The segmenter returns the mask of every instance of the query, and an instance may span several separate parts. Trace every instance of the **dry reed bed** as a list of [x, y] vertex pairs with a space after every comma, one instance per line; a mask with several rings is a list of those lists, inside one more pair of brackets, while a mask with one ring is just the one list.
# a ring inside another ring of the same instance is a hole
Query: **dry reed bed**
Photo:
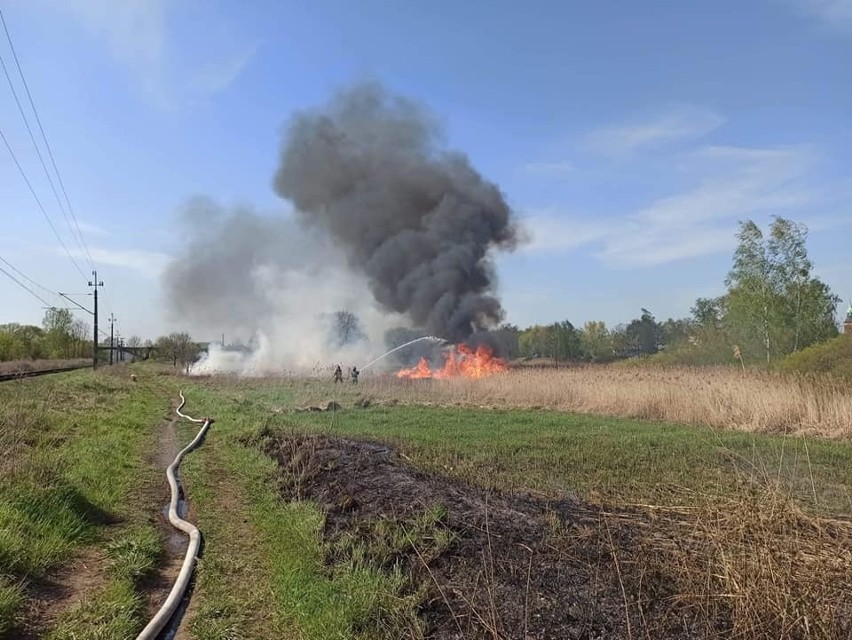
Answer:
[[767, 372], [729, 368], [654, 368], [634, 369], [599, 366], [589, 366], [555, 370], [514, 370], [482, 379], [426, 380], [405, 381], [387, 377], [366, 378], [361, 388], [380, 399], [416, 404], [429, 403], [497, 407], [540, 408], [762, 432], [816, 435], [838, 439], [852, 437], [852, 385], [831, 379], [809, 379]]
[[744, 493], [719, 504], [705, 504], [693, 509], [645, 508], [632, 514], [616, 513], [602, 515], [602, 531], [619, 524], [640, 529], [638, 549], [631, 552], [611, 546], [611, 552], [627, 570], [627, 590], [635, 596], [629, 605], [641, 608], [655, 599], [642, 578], [656, 576], [671, 585], [666, 604], [675, 615], [692, 609], [696, 623], [695, 637], [799, 639], [837, 639], [850, 637], [852, 630], [852, 528], [848, 522], [806, 514], [790, 496], [768, 485], [751, 493]]
[[[743, 476], [741, 492], [688, 506], [614, 505], [599, 512], [599, 527], [564, 531], [564, 535], [588, 537], [618, 563], [618, 579], [623, 587], [625, 614], [642, 622], [629, 637], [673, 637], [665, 627], [652, 629], [644, 624], [648, 607], [662, 606], [679, 619], [671, 622], [678, 629], [682, 613], [692, 620], [692, 637], [791, 640], [841, 640], [852, 634], [852, 522], [807, 512], [785, 488], [776, 486], [770, 478]], [[388, 376], [365, 376], [360, 387], [294, 379], [291, 390], [295, 407], [331, 397], [347, 403], [359, 396], [389, 403], [508, 408], [523, 407], [601, 414], [757, 431], [803, 433], [839, 438], [852, 437], [852, 388], [836, 381], [804, 379], [757, 371], [719, 369], [624, 369], [616, 367], [584, 367], [553, 371], [516, 370], [481, 380], [405, 381]], [[228, 381], [237, 388], [281, 385], [281, 378]]]

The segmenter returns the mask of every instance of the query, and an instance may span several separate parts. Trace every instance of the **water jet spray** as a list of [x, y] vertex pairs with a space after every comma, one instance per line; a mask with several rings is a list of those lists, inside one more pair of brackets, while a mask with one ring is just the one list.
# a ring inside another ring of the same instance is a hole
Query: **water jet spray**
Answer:
[[445, 339], [434, 336], [425, 336], [423, 337], [417, 338], [399, 346], [394, 348], [373, 360], [361, 368], [362, 371], [391, 354], [417, 342], [423, 341], [427, 341], [438, 344], [448, 342]]

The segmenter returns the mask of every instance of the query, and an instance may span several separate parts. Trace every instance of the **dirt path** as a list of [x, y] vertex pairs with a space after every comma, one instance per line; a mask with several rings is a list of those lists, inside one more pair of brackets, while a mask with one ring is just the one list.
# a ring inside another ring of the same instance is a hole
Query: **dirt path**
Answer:
[[[170, 493], [165, 471], [180, 450], [180, 446], [176, 428], [177, 417], [170, 413], [160, 429], [156, 444], [149, 463], [157, 470], [156, 481], [144, 489], [142, 498], [150, 512], [150, 518], [160, 532], [165, 542], [164, 555], [160, 562], [156, 573], [144, 580], [141, 586], [146, 602], [146, 619], [153, 617], [165, 601], [179, 573], [185, 556], [188, 543], [187, 537], [168, 522], [167, 515]], [[189, 501], [181, 503], [181, 515], [192, 520]], [[188, 636], [179, 624], [176, 634], [167, 637], [177, 640], [186, 640]]]
[[[66, 612], [98, 593], [109, 581], [109, 561], [103, 548], [87, 547], [80, 551], [70, 563], [43, 579], [34, 581], [27, 588], [27, 606], [23, 613], [23, 627], [15, 632], [21, 640], [35, 640], [44, 636]], [[185, 537], [174, 529], [166, 519], [166, 510], [169, 500], [169, 491], [165, 476], [165, 470], [179, 450], [174, 418], [170, 414], [161, 426], [152, 452], [146, 461], [155, 472], [141, 483], [136, 497], [149, 513], [149, 521], [156, 526], [166, 540], [165, 553], [156, 574], [145, 579], [140, 586], [146, 601], [145, 612], [146, 620], [153, 616], [165, 600], [180, 570], [187, 544]], [[185, 636], [177, 635], [174, 640], [185, 640]]]
[[211, 444], [204, 452], [194, 477], [206, 486], [205, 497], [199, 504], [203, 504], [204, 514], [199, 514], [198, 525], [204, 537], [204, 556], [199, 560], [198, 575], [198, 593], [191, 601], [186, 617], [196, 628], [195, 635], [206, 633], [216, 637], [239, 638], [294, 638], [291, 627], [279, 619], [275, 595], [271, 588], [274, 581], [271, 567], [262, 551], [263, 537], [253, 523], [250, 502], [245, 493], [244, 478], [237, 476], [222, 455], [216, 444]]
[[106, 576], [108, 561], [103, 550], [91, 547], [82, 550], [71, 565], [61, 568], [45, 579], [35, 581], [28, 586], [28, 605], [24, 613], [24, 627], [16, 631], [21, 635], [15, 636], [21, 640], [35, 640], [42, 637], [56, 622], [63, 614], [96, 592], [106, 584]]

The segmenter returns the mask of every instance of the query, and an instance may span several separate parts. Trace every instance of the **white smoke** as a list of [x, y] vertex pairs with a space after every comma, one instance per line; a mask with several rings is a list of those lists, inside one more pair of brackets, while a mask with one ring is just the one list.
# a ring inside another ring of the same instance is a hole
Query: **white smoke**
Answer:
[[[282, 375], [330, 375], [334, 366], [339, 365], [346, 371], [353, 366], [360, 367], [385, 351], [383, 336], [388, 328], [404, 323], [404, 318], [380, 311], [373, 301], [362, 278], [336, 268], [328, 267], [314, 273], [291, 270], [282, 272], [269, 264], [257, 268], [254, 275], [256, 287], [265, 292], [270, 310], [268, 320], [250, 339], [251, 350], [230, 350], [214, 343], [210, 347], [206, 356], [191, 369], [192, 374], [232, 373], [245, 376]], [[357, 317], [363, 335], [356, 341], [343, 345], [337, 344], [333, 314], [343, 308]]]
[[[229, 345], [211, 343], [207, 353], [190, 371], [196, 375], [228, 373], [250, 376], [293, 374], [328, 375], [338, 363], [343, 369], [362, 365], [386, 351], [382, 337], [388, 328], [407, 324], [405, 317], [379, 309], [368, 289], [365, 277], [348, 268], [343, 257], [322, 237], [295, 224], [286, 217], [266, 217], [245, 209], [230, 212], [207, 200], [192, 200], [182, 218], [192, 229], [187, 248], [166, 269], [164, 282], [173, 315], [188, 325], [193, 336], [227, 334]], [[361, 337], [341, 346], [337, 339], [334, 314], [339, 311], [351, 312], [357, 319]]]

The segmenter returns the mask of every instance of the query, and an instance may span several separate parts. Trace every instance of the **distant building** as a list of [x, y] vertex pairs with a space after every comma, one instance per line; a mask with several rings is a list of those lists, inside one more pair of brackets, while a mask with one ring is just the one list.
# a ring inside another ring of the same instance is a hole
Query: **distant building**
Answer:
[[846, 318], [844, 324], [844, 334], [852, 335], [852, 302], [850, 302], [850, 305], [846, 315]]

